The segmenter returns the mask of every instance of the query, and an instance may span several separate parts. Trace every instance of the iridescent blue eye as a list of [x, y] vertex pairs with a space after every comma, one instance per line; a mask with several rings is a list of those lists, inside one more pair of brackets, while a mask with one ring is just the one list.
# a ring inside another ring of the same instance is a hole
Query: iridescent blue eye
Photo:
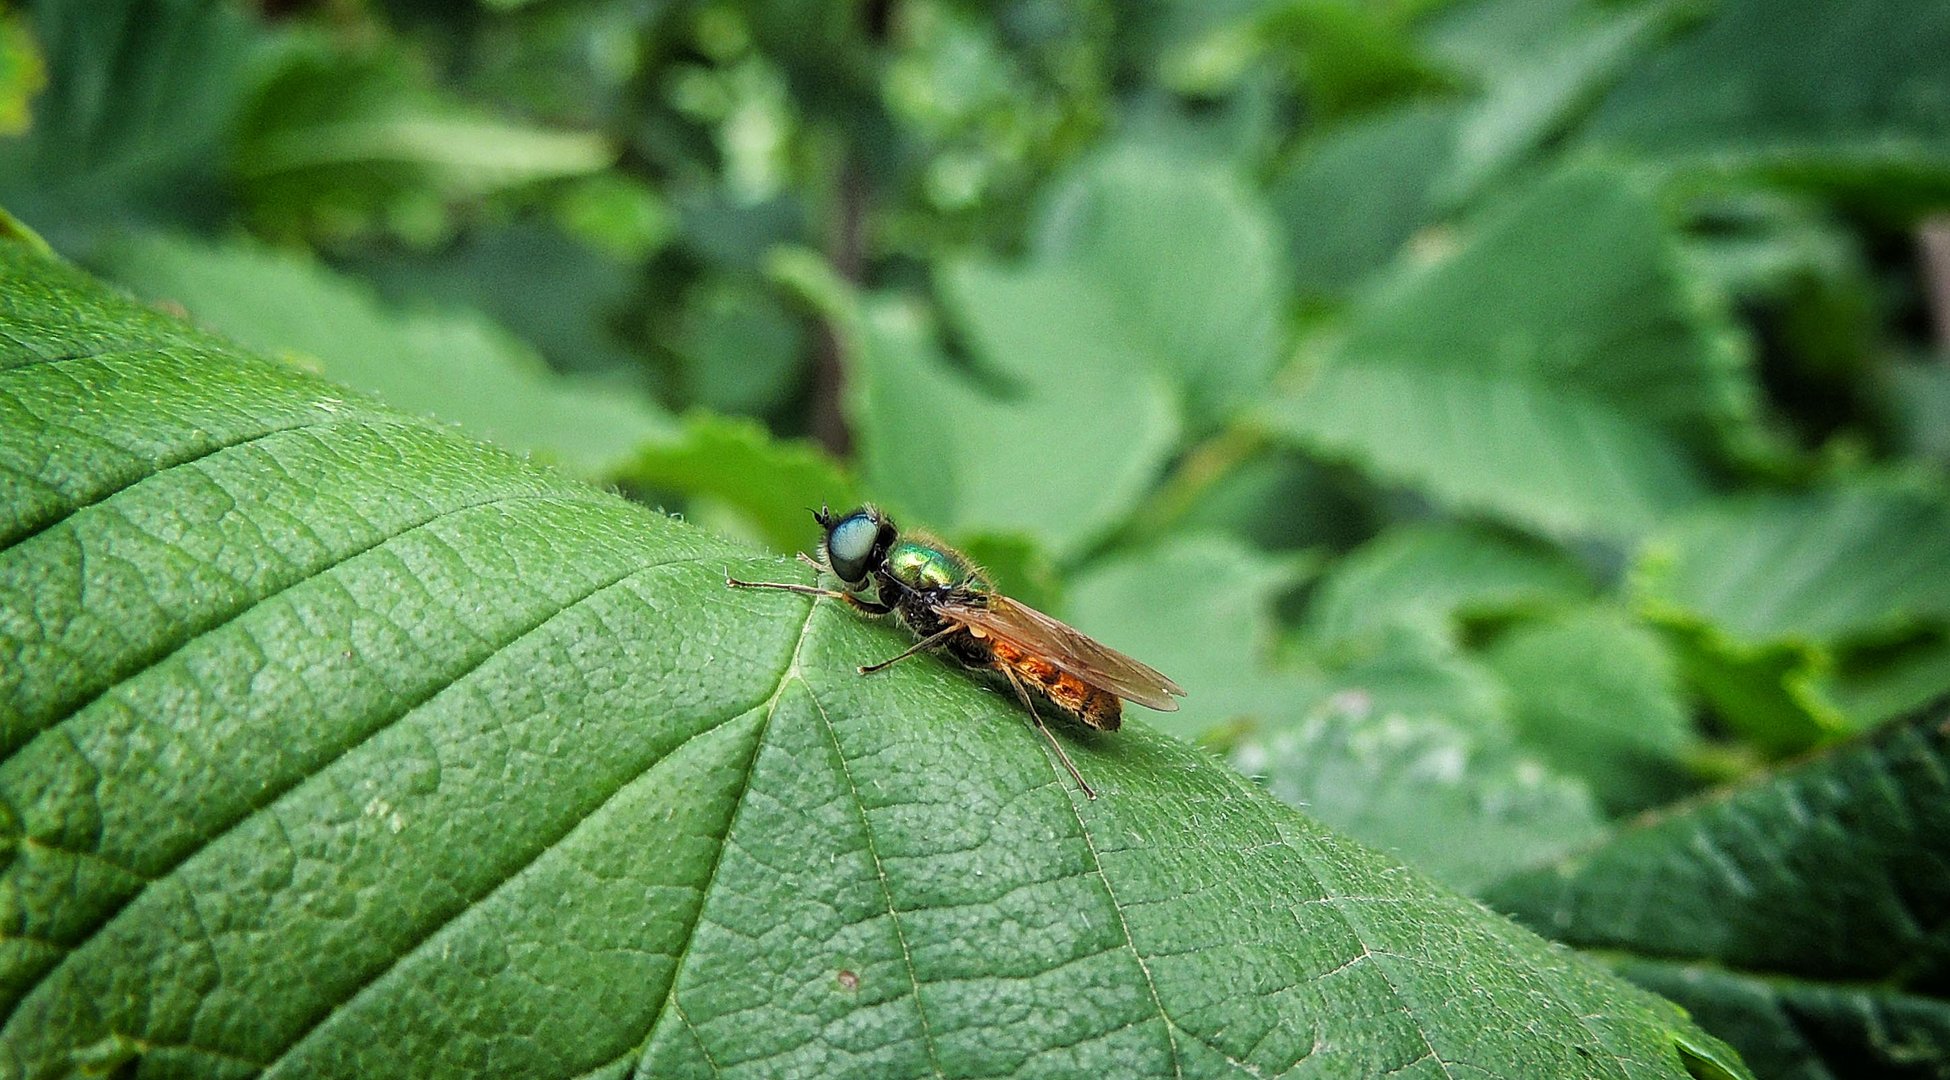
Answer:
[[850, 585], [862, 584], [868, 576], [883, 523], [866, 510], [859, 510], [833, 523], [829, 528], [825, 543], [827, 560], [837, 576]]

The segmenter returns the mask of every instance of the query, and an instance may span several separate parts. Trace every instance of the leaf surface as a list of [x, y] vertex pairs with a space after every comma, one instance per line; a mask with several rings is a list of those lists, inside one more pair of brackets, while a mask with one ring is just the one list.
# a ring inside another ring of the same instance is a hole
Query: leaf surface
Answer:
[[942, 292], [960, 326], [989, 369], [1026, 381], [1049, 367], [1076, 366], [1081, 354], [1126, 372], [1153, 371], [1177, 388], [1196, 426], [1238, 407], [1263, 388], [1281, 354], [1280, 300], [1287, 280], [1270, 219], [1259, 203], [1223, 171], [1170, 159], [1111, 153], [1081, 170], [1050, 197], [1033, 238], [1033, 257], [1020, 267], [956, 263], [941, 277]]
[[1944, 640], [1950, 629], [1950, 500], [1935, 483], [1869, 479], [1852, 481], [1797, 494], [1756, 496], [1723, 504], [1677, 523], [1643, 546], [1631, 577], [1637, 606], [1670, 628], [1693, 679], [1730, 723], [1771, 750], [1791, 751], [1833, 734], [1862, 728], [1924, 705], [1950, 691], [1950, 662], [1946, 662]]
[[1350, 554], [1324, 577], [1308, 608], [1307, 633], [1322, 645], [1354, 642], [1394, 626], [1415, 625], [1453, 636], [1459, 621], [1566, 603], [1589, 595], [1593, 585], [1572, 559], [1548, 545], [1478, 526], [1458, 523], [1401, 526], [1390, 530]]
[[1104, 798], [1084, 802], [1008, 700], [926, 658], [865, 679], [853, 667], [903, 642], [828, 601], [725, 589], [724, 574], [805, 580], [803, 572], [227, 346], [145, 330], [144, 315], [65, 266], [0, 245], [0, 504], [18, 507], [0, 561], [0, 767], [0, 1064], [35, 1079], [84, 1069], [212, 1076], [1318, 1075], [1684, 1077], [1692, 1053], [1732, 1061], [1673, 1008], [1283, 807], [1194, 750], [1135, 725], [1111, 737], [1062, 732]]
[[[1899, 0], [1883, 5], [1834, 4], [1821, 0], [1732, 0], [1716, 5], [1701, 25], [1632, 71], [1605, 100], [1589, 124], [1588, 139], [1680, 164], [1717, 170], [1773, 172], [1805, 176], [1906, 178], [1925, 183], [1939, 201], [1950, 174], [1950, 11], [1929, 0]], [[1891, 183], [1884, 193], [1902, 190], [1902, 183]]]
[[1621, 610], [1595, 605], [1526, 623], [1496, 642], [1487, 659], [1510, 693], [1512, 722], [1524, 744], [1558, 769], [1586, 780], [1610, 814], [1620, 815], [1664, 803], [1684, 793], [1686, 774], [1681, 758], [1694, 741], [1692, 720], [1681, 694], [1675, 662], [1662, 638]]
[[659, 407], [632, 386], [552, 373], [528, 345], [478, 314], [429, 307], [403, 311], [390, 309], [359, 281], [302, 258], [243, 242], [217, 246], [148, 234], [111, 244], [102, 258], [111, 276], [146, 297], [182, 306], [194, 319], [263, 352], [288, 355], [339, 382], [376, 395], [399, 409], [450, 421], [513, 450], [535, 453], [591, 479], [608, 479], [623, 468], [646, 441], [669, 434], [675, 426]]
[[1027, 363], [1047, 354], [1018, 357], [1009, 386], [997, 388], [950, 364], [941, 353], [934, 326], [920, 307], [901, 299], [880, 296], [857, 305], [857, 345], [847, 390], [848, 411], [858, 440], [862, 486], [896, 502], [937, 528], [956, 533], [1014, 533], [1033, 538], [1058, 558], [1072, 556], [1130, 514], [1165, 463], [1181, 430], [1181, 412], [1164, 376], [1130, 369], [1116, 352], [1100, 348], [1066, 357], [1064, 363]]
[[1558, 534], [1637, 535], [1706, 494], [1707, 450], [1722, 431], [1743, 423], [1753, 409], [1753, 390], [1727, 330], [1685, 277], [1669, 234], [1648, 194], [1618, 173], [1582, 166], [1557, 173], [1486, 224], [1451, 259], [1401, 276], [1355, 314], [1345, 338], [1326, 353], [1301, 391], [1269, 406], [1271, 424], [1321, 452], [1351, 460], [1383, 479], [1416, 487], [1446, 503]]
[[1761, 1075], [1803, 1078], [1941, 1073], [1950, 1063], [1950, 1005], [1944, 997], [1950, 962], [1950, 734], [1939, 714], [1890, 727], [1788, 770], [1673, 813], [1618, 831], [1597, 847], [1493, 886], [1487, 901], [1560, 940], [1601, 953], [1631, 977], [1674, 997], [1740, 1045]]

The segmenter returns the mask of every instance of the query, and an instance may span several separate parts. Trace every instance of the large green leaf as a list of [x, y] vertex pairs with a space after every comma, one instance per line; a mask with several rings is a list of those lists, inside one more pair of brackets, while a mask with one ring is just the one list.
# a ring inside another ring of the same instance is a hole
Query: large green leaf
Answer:
[[1033, 237], [1033, 258], [1017, 268], [980, 263], [955, 263], [941, 278], [942, 291], [959, 325], [989, 369], [1025, 381], [1036, 371], [1076, 364], [1079, 355], [1122, 370], [1156, 372], [1181, 390], [1196, 422], [1232, 410], [1262, 390], [1281, 354], [1280, 300], [1286, 281], [1276, 240], [1266, 210], [1223, 171], [1166, 157], [1126, 153], [1108, 155], [1071, 177], [1050, 199]]
[[[1722, 0], [1700, 27], [1633, 71], [1606, 99], [1588, 128], [1592, 141], [1626, 147], [1659, 159], [1715, 169], [1768, 171], [1803, 176], [1908, 176], [1925, 181], [1939, 203], [1950, 181], [1950, 8], [1931, 0], [1892, 0], [1876, 4], [1835, 3], [1830, 0]], [[1900, 191], [1900, 185], [1885, 185], [1884, 195]]]
[[853, 665], [897, 648], [900, 635], [798, 595], [727, 591], [723, 575], [810, 576], [271, 363], [176, 333], [54, 262], [0, 246], [0, 505], [19, 508], [0, 554], [0, 769], [6, 861], [0, 869], [0, 1062], [23, 1078], [91, 1071], [203, 1076], [1216, 1075], [1666, 1077], [1743, 1074], [1730, 1054], [1666, 1004], [1287, 810], [1199, 753], [1136, 725], [1112, 737], [1062, 733], [1104, 797], [1085, 802], [1008, 700], [927, 659], [866, 680]]
[[336, 239], [381, 228], [421, 241], [439, 237], [446, 231], [446, 204], [548, 179], [584, 175], [606, 167], [615, 153], [603, 138], [589, 133], [551, 130], [496, 115], [442, 94], [408, 56], [391, 48], [349, 53], [326, 47], [288, 49], [280, 69], [264, 82], [240, 121], [234, 164], [241, 192], [259, 227], [275, 232], [308, 232]]
[[220, 246], [150, 235], [122, 240], [107, 247], [101, 260], [112, 277], [145, 296], [182, 306], [191, 317], [263, 352], [289, 355], [339, 381], [377, 395], [395, 407], [457, 423], [508, 448], [532, 452], [592, 478], [608, 478], [629, 463], [646, 440], [671, 432], [671, 421], [640, 392], [626, 385], [552, 374], [529, 347], [477, 314], [428, 308], [405, 312], [389, 310], [360, 282], [303, 258], [239, 241]]
[[1600, 847], [1495, 886], [1488, 902], [1560, 940], [1602, 952], [1633, 978], [1679, 999], [1717, 1032], [1739, 1044], [1762, 1075], [1807, 1080], [1868, 1075], [1935, 1076], [1950, 1071], [1949, 939], [1943, 918], [1950, 909], [1950, 733], [1940, 715], [1929, 715], [1674, 814], [1621, 830]]
[[246, 89], [245, 71], [261, 40], [247, 12], [224, 0], [41, 0], [28, 6], [24, 21], [46, 63], [46, 87], [29, 102], [29, 127], [0, 138], [0, 201], [61, 243], [92, 243], [94, 227], [106, 220], [125, 220], [131, 214], [206, 217], [223, 199], [215, 177], [225, 126], [232, 122]]
[[1307, 633], [1322, 646], [1352, 643], [1399, 625], [1415, 625], [1453, 636], [1460, 620], [1500, 615], [1574, 601], [1591, 594], [1592, 582], [1570, 557], [1549, 545], [1475, 525], [1449, 523], [1401, 526], [1387, 531], [1338, 562], [1322, 581], [1308, 606]]
[[1269, 410], [1274, 425], [1326, 453], [1352, 460], [1385, 479], [1413, 485], [1454, 506], [1484, 510], [1553, 533], [1638, 534], [1705, 493], [1705, 453], [1719, 433], [1751, 416], [1753, 391], [1728, 331], [1683, 272], [1669, 233], [1649, 195], [1617, 172], [1588, 166], [1560, 172], [1487, 224], [1453, 258], [1400, 279], [1357, 313], [1346, 337], [1321, 360], [1308, 385]]
[[1681, 697], [1675, 662], [1660, 636], [1619, 609], [1596, 605], [1524, 624], [1496, 642], [1487, 660], [1509, 689], [1512, 721], [1524, 743], [1553, 766], [1585, 780], [1610, 813], [1621, 814], [1665, 803], [1683, 792], [1687, 779], [1681, 758], [1695, 740], [1690, 716]]
[[993, 391], [944, 360], [925, 310], [900, 298], [875, 298], [854, 308], [853, 363], [847, 388], [849, 413], [858, 441], [860, 475], [866, 489], [896, 501], [935, 527], [957, 533], [1017, 533], [1034, 538], [1059, 557], [1072, 557], [1127, 516], [1153, 482], [1179, 437], [1179, 411], [1164, 376], [1124, 367], [1125, 357], [1110, 349], [1091, 349], [1054, 363], [1048, 352], [1021, 356], [1007, 372], [1015, 384]]
[[1756, 496], [1715, 506], [1659, 534], [1642, 549], [1631, 580], [1637, 604], [1671, 629], [1693, 680], [1732, 725], [1771, 749], [1790, 752], [1832, 733], [1869, 725], [1950, 692], [1950, 666], [1943, 657], [1942, 639], [1950, 627], [1950, 501], [1936, 484], [1894, 480], [1851, 482], [1800, 494]]

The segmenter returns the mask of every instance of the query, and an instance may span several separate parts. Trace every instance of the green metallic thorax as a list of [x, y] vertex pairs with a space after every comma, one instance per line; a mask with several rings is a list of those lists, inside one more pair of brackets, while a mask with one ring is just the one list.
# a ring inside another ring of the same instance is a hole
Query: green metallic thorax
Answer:
[[988, 591], [989, 584], [966, 558], [948, 548], [922, 540], [904, 539], [896, 543], [888, 552], [885, 565], [888, 573], [908, 587], [921, 590], [964, 586], [977, 591]]

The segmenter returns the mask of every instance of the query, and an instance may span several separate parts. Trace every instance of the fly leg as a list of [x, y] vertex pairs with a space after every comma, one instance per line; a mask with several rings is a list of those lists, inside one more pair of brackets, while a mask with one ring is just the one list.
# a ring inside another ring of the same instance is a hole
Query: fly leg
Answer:
[[967, 628], [959, 624], [954, 624], [919, 641], [901, 653], [885, 661], [858, 667], [858, 672], [862, 675], [869, 675], [884, 669], [900, 661], [939, 644], [953, 634], [963, 631]]
[[1003, 666], [1002, 671], [1023, 705], [1028, 711], [1034, 725], [1048, 741], [1058, 758], [1075, 780], [1085, 795], [1093, 801], [1098, 795], [1083, 777], [1036, 709], [1031, 696], [1020, 677], [1013, 669]]
[[792, 592], [815, 597], [835, 598], [866, 614], [874, 616], [886, 615], [893, 610], [891, 606], [864, 600], [850, 593], [794, 583], [750, 582], [727, 576], [726, 585], [733, 588], [770, 589]]
[[772, 589], [819, 597], [846, 598], [847, 594], [839, 591], [794, 583], [750, 582], [727, 576], [725, 585], [736, 588]]

